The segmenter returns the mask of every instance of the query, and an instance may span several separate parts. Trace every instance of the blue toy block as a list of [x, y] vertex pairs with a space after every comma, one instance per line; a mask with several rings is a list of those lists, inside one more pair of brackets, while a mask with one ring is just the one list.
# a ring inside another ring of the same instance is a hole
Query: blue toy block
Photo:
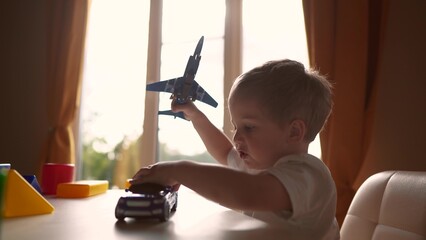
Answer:
[[39, 184], [35, 175], [25, 175], [23, 176], [28, 183], [41, 194], [42, 192], [41, 188]]
[[0, 169], [5, 169], [9, 170], [11, 168], [11, 164], [7, 163], [0, 163]]

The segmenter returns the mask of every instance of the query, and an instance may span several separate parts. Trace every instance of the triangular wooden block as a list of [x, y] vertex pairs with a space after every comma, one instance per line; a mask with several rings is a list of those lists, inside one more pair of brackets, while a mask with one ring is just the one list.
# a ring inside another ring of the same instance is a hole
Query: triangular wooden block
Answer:
[[14, 169], [9, 170], [6, 184], [5, 201], [4, 217], [13, 217], [34, 215], [51, 213], [54, 211], [54, 207], [39, 193]]

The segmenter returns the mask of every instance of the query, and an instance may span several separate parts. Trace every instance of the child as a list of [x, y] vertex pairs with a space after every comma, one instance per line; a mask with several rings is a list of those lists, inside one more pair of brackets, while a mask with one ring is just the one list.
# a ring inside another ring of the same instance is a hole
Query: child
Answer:
[[203, 141], [209, 153], [220, 163], [226, 166], [201, 164], [189, 161], [162, 162], [139, 170], [133, 178], [133, 183], [154, 182], [172, 186], [182, 184], [211, 200], [229, 208], [242, 210], [245, 214], [265, 220], [279, 219], [292, 236], [304, 236], [310, 239], [339, 239], [339, 231], [335, 217], [336, 195], [335, 184], [328, 169], [322, 161], [307, 153], [309, 145], [322, 128], [332, 110], [331, 84], [316, 72], [305, 70], [303, 64], [291, 60], [270, 61], [262, 66], [253, 69], [237, 78], [231, 89], [228, 104], [234, 130], [232, 142], [218, 129], [205, 116], [192, 102], [182, 105], [172, 103], [172, 111], [183, 111], [187, 119], [190, 120]]

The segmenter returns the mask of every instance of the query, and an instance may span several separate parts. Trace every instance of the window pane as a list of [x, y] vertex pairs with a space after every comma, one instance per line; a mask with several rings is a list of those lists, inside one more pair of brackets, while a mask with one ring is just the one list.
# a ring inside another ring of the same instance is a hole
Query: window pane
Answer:
[[84, 68], [81, 113], [81, 129], [83, 149], [83, 171], [79, 177], [86, 179], [106, 179], [111, 180], [113, 176], [113, 169], [117, 156], [113, 149], [125, 139], [132, 142], [141, 134], [144, 110], [145, 83], [149, 8], [149, 1], [130, 0], [126, 1], [102, 0], [92, 0], [87, 31], [85, 63]]
[[226, 9], [224, 0], [178, 0], [180, 1], [172, 0], [163, 0], [163, 43], [179, 43], [197, 40], [203, 35], [210, 38], [222, 38], [224, 33], [224, 29], [225, 11]]
[[308, 57], [307, 45], [304, 20], [302, 1], [264, 0], [266, 1], [252, 0], [243, 1], [243, 34], [244, 40], [243, 49], [243, 71], [246, 71], [267, 61], [287, 58], [303, 62], [307, 67], [309, 62]]
[[[196, 46], [201, 36], [204, 36], [204, 42], [201, 54], [202, 58], [195, 79], [220, 105], [215, 108], [198, 101], [194, 102], [210, 119], [217, 127], [222, 128], [223, 120], [223, 40], [225, 13], [225, 2], [214, 0], [203, 1], [195, 0], [165, 0], [163, 3], [163, 41], [161, 63], [161, 80], [165, 80], [182, 76], [184, 72], [189, 56], [193, 54]], [[175, 119], [170, 116], [159, 116], [159, 140], [160, 144], [166, 144], [170, 152], [176, 155], [181, 154], [190, 155], [199, 154], [205, 152], [206, 150], [201, 140], [190, 122], [180, 119]], [[169, 93], [160, 93], [160, 110], [169, 110], [171, 102]], [[167, 160], [168, 157], [160, 151], [159, 160]]]

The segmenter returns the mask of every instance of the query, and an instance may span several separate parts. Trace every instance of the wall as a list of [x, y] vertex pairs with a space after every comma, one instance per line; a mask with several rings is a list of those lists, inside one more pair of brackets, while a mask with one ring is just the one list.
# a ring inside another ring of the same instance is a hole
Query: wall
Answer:
[[47, 135], [46, 110], [45, 67], [46, 59], [45, 1], [1, 1], [0, 6], [0, 26], [1, 31], [0, 48], [0, 110], [1, 114], [0, 121], [0, 162], [8, 162], [22, 174], [35, 174], [38, 167], [38, 159], [42, 145]]

